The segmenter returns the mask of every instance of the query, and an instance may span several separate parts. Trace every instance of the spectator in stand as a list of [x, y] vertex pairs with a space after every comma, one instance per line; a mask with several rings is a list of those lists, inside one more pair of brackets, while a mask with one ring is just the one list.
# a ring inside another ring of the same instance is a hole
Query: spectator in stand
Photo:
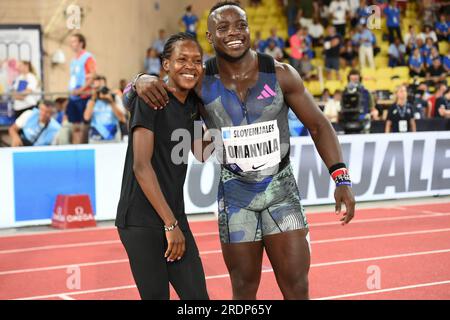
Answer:
[[426, 38], [426, 43], [421, 48], [421, 53], [423, 57], [426, 57], [431, 55], [432, 48], [434, 48], [436, 47], [431, 37], [427, 37], [429, 38]]
[[308, 28], [306, 27], [302, 27], [301, 26], [299, 35], [300, 43], [300, 47], [303, 54], [304, 55], [308, 55], [310, 59], [313, 59], [315, 55], [314, 51], [312, 48], [312, 40], [308, 33]]
[[67, 107], [68, 99], [66, 98], [60, 97], [55, 99], [55, 104], [56, 112], [53, 116], [54, 119], [60, 124], [62, 124], [64, 120], [66, 107]]
[[324, 104], [331, 99], [331, 95], [330, 94], [329, 89], [324, 89], [321, 96], [319, 101], [320, 101], [322, 105], [326, 105]]
[[309, 34], [309, 30], [308, 27], [305, 26], [301, 28], [301, 35], [303, 39], [302, 44], [304, 54], [308, 54], [311, 59], [314, 58], [315, 54], [313, 49], [313, 43], [312, 39]]
[[353, 45], [352, 41], [348, 38], [345, 42], [345, 45], [341, 48], [340, 52], [341, 62], [341, 66], [345, 68], [346, 67], [356, 68], [358, 61], [357, 56], [358, 58], [358, 54]]
[[436, 117], [438, 110], [437, 112], [436, 104], [437, 100], [443, 96], [448, 88], [446, 83], [438, 83], [437, 86], [435, 93], [430, 97], [429, 97], [427, 101], [428, 105], [427, 112], [428, 112], [427, 117], [430, 118]]
[[197, 28], [198, 18], [192, 11], [192, 5], [188, 5], [185, 10], [185, 14], [182, 17], [180, 23], [185, 28], [185, 32], [197, 37]]
[[311, 64], [310, 58], [307, 54], [303, 55], [303, 56], [301, 60], [300, 67], [300, 75], [304, 81], [318, 80], [316, 67]]
[[357, 11], [360, 7], [361, 5], [361, 1], [359, 0], [348, 0], [349, 8], [349, 14], [350, 18], [351, 26], [354, 27], [358, 24], [359, 24]]
[[147, 55], [144, 62], [144, 69], [145, 73], [155, 76], [159, 77], [160, 76], [161, 68], [161, 62], [158, 54], [156, 49], [154, 48], [151, 48], [147, 49]]
[[26, 111], [20, 115], [15, 122], [9, 129], [9, 134], [12, 140], [11, 147], [29, 146], [41, 146], [53, 144], [58, 133], [62, 126], [52, 117], [56, 110], [54, 102], [45, 100], [40, 103], [38, 108]]
[[158, 37], [153, 43], [151, 46], [153, 48], [157, 51], [158, 56], [163, 52], [164, 48], [164, 46], [167, 40], [166, 33], [164, 29], [160, 29], [158, 33]]
[[288, 33], [289, 37], [295, 34], [297, 27], [296, 29], [297, 20], [296, 20], [298, 8], [298, 1], [296, 0], [287, 0], [286, 7], [286, 14], [288, 25]]
[[448, 87], [447, 89], [443, 96], [436, 100], [436, 117], [439, 118], [443, 118], [450, 119], [450, 90]]
[[427, 101], [429, 93], [428, 92], [428, 87], [426, 83], [427, 82], [421, 82], [417, 88], [414, 99], [413, 100], [413, 107], [414, 115], [416, 119], [425, 119], [427, 116], [428, 105]]
[[285, 46], [285, 42], [283, 38], [279, 37], [277, 34], [277, 28], [272, 28], [271, 31], [271, 35], [266, 41], [267, 44], [269, 44], [269, 41], [272, 40], [274, 41], [276, 46], [282, 50], [283, 50]]
[[437, 48], [434, 46], [433, 46], [429, 55], [425, 57], [425, 64], [428, 69], [432, 64], [432, 62], [436, 57], [436, 59], [440, 59], [442, 64], [442, 59]]
[[420, 77], [424, 77], [425, 75], [425, 67], [424, 60], [420, 52], [419, 48], [416, 47], [413, 52], [409, 59], [409, 63], [410, 75], [412, 77], [416, 77], [416, 76]]
[[116, 95], [112, 93], [110, 89], [106, 85], [106, 78], [101, 76], [97, 76], [94, 81], [93, 86], [93, 92], [86, 109], [84, 113], [84, 119], [91, 124], [89, 132], [89, 143], [95, 143], [116, 142], [121, 140], [120, 133], [120, 123], [125, 123], [126, 120], [125, 115], [126, 111], [122, 104], [117, 103]]
[[328, 28], [329, 24], [330, 15], [329, 6], [330, 1], [326, 0], [320, 0], [319, 5], [319, 17], [320, 23], [325, 27], [323, 28]]
[[252, 7], [257, 7], [261, 5], [262, 1], [263, 0], [250, 0], [249, 6]]
[[342, 93], [340, 90], [336, 90], [334, 94], [333, 93], [333, 98], [330, 99], [325, 103], [323, 113], [324, 111], [325, 116], [328, 118], [331, 123], [338, 123], [339, 118], [339, 114], [341, 110], [341, 107]]
[[123, 95], [123, 93], [127, 85], [127, 80], [125, 79], [120, 79], [119, 84], [119, 90], [121, 95]]
[[308, 46], [306, 41], [303, 41], [301, 44], [301, 49], [303, 53], [303, 55], [307, 55], [310, 59], [314, 59], [315, 55], [315, 53], [313, 49], [309, 47]]
[[[358, 32], [355, 35], [353, 41], [355, 43], [359, 46], [359, 60], [361, 68], [369, 67], [373, 69], [375, 68], [374, 55], [374, 48], [373, 46], [375, 38], [374, 34], [364, 25], [359, 24], [357, 28]], [[366, 65], [366, 61], [368, 62]]]
[[393, 43], [389, 46], [388, 52], [389, 58], [389, 67], [393, 68], [394, 67], [400, 66], [404, 66], [405, 62], [404, 58], [406, 53], [406, 48], [399, 38], [395, 38]]
[[358, 23], [361, 24], [366, 25], [368, 17], [371, 15], [371, 11], [368, 5], [366, 0], [361, 0], [360, 3], [359, 7], [356, 10], [356, 22], [353, 24], [352, 25], [353, 27], [357, 25]]
[[439, 21], [435, 23], [435, 28], [437, 33], [438, 41], [449, 41], [450, 29], [450, 22], [447, 18], [447, 14], [441, 13], [439, 17]]
[[432, 65], [427, 69], [426, 74], [426, 79], [429, 83], [431, 85], [435, 85], [440, 82], [444, 81], [446, 78], [447, 74], [441, 62], [440, 56], [432, 60]]
[[273, 39], [269, 38], [268, 43], [268, 45], [264, 52], [265, 53], [271, 56], [276, 60], [280, 62], [283, 60], [283, 54], [282, 50], [278, 47]]
[[96, 71], [96, 63], [92, 54], [86, 50], [86, 38], [81, 34], [77, 33], [70, 37], [70, 46], [75, 56], [70, 65], [70, 77], [69, 90], [71, 93], [69, 97], [69, 102], [67, 106], [66, 112], [68, 123], [68, 129], [71, 131], [72, 143], [75, 144], [87, 143], [87, 138], [88, 124], [84, 123], [83, 115], [88, 101], [90, 99], [91, 87]]
[[416, 123], [412, 106], [408, 102], [407, 98], [408, 98], [407, 88], [406, 85], [402, 85], [397, 88], [396, 93], [396, 101], [389, 109], [387, 118], [385, 126], [385, 133], [396, 132], [404, 133], [405, 132], [416, 132]]
[[313, 0], [299, 0], [298, 3], [299, 10], [297, 11], [301, 12], [301, 21], [297, 20], [300, 24], [300, 25], [308, 27], [312, 24], [312, 20], [314, 13], [314, 7]]
[[450, 46], [449, 46], [447, 51], [447, 55], [443, 57], [443, 65], [447, 73], [449, 73], [450, 71]]
[[421, 15], [423, 22], [424, 25], [429, 25], [433, 26], [435, 23], [437, 19], [436, 18], [436, 14], [438, 7], [438, 5], [434, 3], [434, 0], [421, 0], [423, 1], [418, 1], [420, 6]]
[[261, 37], [261, 33], [259, 30], [255, 32], [255, 38], [253, 42], [253, 49], [257, 51], [262, 53], [265, 51], [266, 45], [266, 41], [262, 40]]
[[438, 43], [438, 38], [436, 33], [432, 28], [430, 25], [425, 25], [423, 29], [423, 31], [420, 36], [424, 39], [426, 43], [429, 37], [430, 38], [432, 39], [432, 44], [434, 45]]
[[322, 24], [320, 22], [317, 16], [313, 18], [313, 23], [309, 26], [308, 30], [310, 36], [312, 40], [312, 44], [314, 47], [319, 46], [323, 44], [324, 28]]
[[388, 29], [389, 35], [389, 41], [390, 43], [394, 42], [394, 33], [396, 33], [398, 38], [402, 39], [401, 31], [400, 26], [400, 10], [397, 6], [395, 0], [389, 0], [389, 5], [384, 9], [384, 13], [386, 17], [387, 21], [386, 21]]
[[23, 61], [19, 61], [18, 66], [19, 75], [14, 81], [13, 86], [12, 99], [14, 100], [13, 107], [15, 114], [16, 119], [25, 111], [33, 109], [37, 104], [39, 96], [35, 93], [39, 92], [39, 81], [36, 74], [31, 62], [21, 60]]
[[302, 49], [302, 43], [304, 40], [303, 35], [302, 28], [298, 28], [297, 32], [293, 35], [290, 37], [289, 42], [291, 51], [290, 52], [290, 63], [299, 73], [300, 75], [300, 63], [302, 56], [303, 58], [304, 53]]
[[343, 38], [345, 38], [346, 32], [346, 26], [347, 18], [349, 15], [350, 10], [348, 2], [345, 0], [334, 0], [330, 2], [329, 9], [330, 14], [332, 18], [332, 23], [335, 28], [337, 33]]
[[324, 42], [325, 66], [327, 77], [329, 80], [332, 78], [332, 74], [335, 73], [336, 77], [340, 80], [339, 67], [339, 63], [340, 49], [342, 41], [340, 35], [336, 34], [336, 30], [334, 26], [329, 26], [327, 29], [328, 35], [325, 37]]
[[415, 45], [417, 37], [419, 36], [416, 31], [414, 26], [410, 25], [409, 25], [408, 29], [408, 33], [405, 34], [404, 39], [404, 44], [407, 45], [410, 43], [412, 43]]
[[423, 56], [427, 54], [427, 50], [425, 45], [425, 41], [421, 39], [423, 38], [419, 36], [416, 40], [416, 43], [415, 48], [416, 46], [419, 50], [421, 55]]
[[413, 52], [416, 47], [417, 47], [415, 39], [413, 42], [413, 39], [410, 39], [406, 45], [406, 56], [409, 57], [413, 55]]

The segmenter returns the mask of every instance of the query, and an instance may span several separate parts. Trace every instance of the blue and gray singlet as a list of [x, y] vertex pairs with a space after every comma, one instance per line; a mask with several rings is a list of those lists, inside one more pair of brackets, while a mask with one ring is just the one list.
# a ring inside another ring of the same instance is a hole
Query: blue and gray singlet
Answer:
[[289, 160], [290, 140], [288, 121], [288, 107], [285, 102], [282, 90], [276, 78], [275, 63], [272, 57], [258, 53], [259, 74], [257, 83], [248, 91], [245, 101], [241, 101], [236, 92], [225, 88], [220, 79], [216, 58], [206, 61], [206, 69], [202, 84], [201, 96], [206, 110], [205, 123], [208, 128], [221, 130], [222, 150], [216, 143], [216, 153], [223, 163], [218, 193], [220, 240], [225, 243], [235, 243], [261, 240], [266, 235], [306, 228], [307, 224], [296, 183]]

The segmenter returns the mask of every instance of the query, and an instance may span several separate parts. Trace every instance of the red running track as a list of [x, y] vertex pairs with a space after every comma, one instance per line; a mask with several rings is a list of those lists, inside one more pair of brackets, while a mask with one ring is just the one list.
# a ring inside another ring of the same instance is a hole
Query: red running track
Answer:
[[[307, 214], [311, 234], [312, 256], [310, 276], [310, 296], [314, 299], [450, 299], [450, 203], [407, 206], [395, 206], [388, 208], [359, 209], [355, 219], [348, 226], [340, 226], [338, 217], [328, 212]], [[115, 227], [27, 234], [0, 237], [0, 299], [140, 299], [130, 271], [126, 254], [118, 238]], [[208, 290], [212, 299], [231, 299], [231, 289], [227, 271], [221, 255], [216, 221], [191, 222], [201, 255], [207, 279]], [[258, 295], [258, 299], [282, 299], [268, 259], [264, 256], [262, 277]], [[80, 289], [71, 289], [68, 285], [73, 270], [78, 270], [80, 275]], [[379, 281], [373, 281], [373, 272], [377, 272]], [[172, 297], [177, 298], [173, 290]]]

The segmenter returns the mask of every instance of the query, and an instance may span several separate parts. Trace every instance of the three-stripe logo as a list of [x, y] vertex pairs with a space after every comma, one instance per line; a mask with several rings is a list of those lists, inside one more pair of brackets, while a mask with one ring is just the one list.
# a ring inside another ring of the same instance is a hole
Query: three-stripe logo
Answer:
[[260, 100], [268, 98], [274, 97], [276, 96], [276, 92], [275, 92], [266, 84], [265, 83], [264, 88], [261, 93], [257, 98], [259, 100]]

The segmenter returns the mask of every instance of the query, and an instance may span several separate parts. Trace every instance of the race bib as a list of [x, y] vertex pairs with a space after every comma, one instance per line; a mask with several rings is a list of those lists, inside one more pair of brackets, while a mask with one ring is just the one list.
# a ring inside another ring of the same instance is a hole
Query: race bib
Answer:
[[399, 132], [404, 133], [402, 132], [406, 132], [408, 131], [408, 127], [407, 120], [400, 120], [399, 123]]
[[227, 164], [236, 164], [243, 172], [252, 171], [257, 171], [272, 167], [276, 165], [281, 161], [280, 144], [280, 136], [277, 124], [277, 120], [273, 120], [244, 126], [222, 127], [221, 131], [225, 150]]
[[69, 85], [69, 89], [71, 90], [75, 89], [77, 85], [76, 76], [72, 75], [70, 78]]

